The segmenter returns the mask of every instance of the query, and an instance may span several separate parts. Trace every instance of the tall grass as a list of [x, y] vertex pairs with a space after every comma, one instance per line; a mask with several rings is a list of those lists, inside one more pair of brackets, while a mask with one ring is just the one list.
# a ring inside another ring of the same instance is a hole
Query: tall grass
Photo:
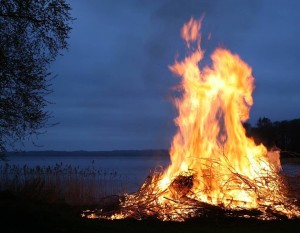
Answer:
[[99, 203], [103, 197], [111, 195], [121, 194], [127, 191], [126, 183], [128, 182], [128, 177], [119, 174], [115, 171], [109, 171], [97, 169], [92, 166], [85, 168], [79, 168], [79, 166], [63, 165], [62, 163], [51, 166], [39, 166], [31, 167], [26, 165], [22, 166], [14, 165], [7, 163], [2, 163], [0, 166], [0, 191], [7, 190], [18, 195], [52, 203], [65, 203], [73, 205], [90, 205], [99, 204]]

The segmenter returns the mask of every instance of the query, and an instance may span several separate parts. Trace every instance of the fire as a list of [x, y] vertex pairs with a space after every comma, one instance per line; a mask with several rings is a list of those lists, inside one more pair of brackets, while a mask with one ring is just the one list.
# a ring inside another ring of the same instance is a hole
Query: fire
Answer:
[[[242, 204], [248, 207], [257, 207], [258, 203], [257, 190], [252, 189], [251, 184], [247, 192], [247, 184], [243, 182], [243, 177], [262, 182], [262, 174], [274, 173], [274, 167], [267, 159], [267, 149], [262, 145], [256, 145], [252, 139], [246, 137], [242, 123], [249, 118], [249, 110], [253, 103], [252, 94], [254, 87], [254, 80], [251, 68], [236, 55], [225, 49], [219, 48], [215, 50], [211, 56], [212, 66], [200, 70], [198, 63], [203, 59], [203, 53], [198, 42], [196, 50], [181, 62], [177, 62], [169, 68], [173, 73], [181, 77], [182, 98], [174, 100], [180, 114], [175, 120], [178, 127], [178, 131], [174, 138], [170, 152], [172, 164], [165, 173], [162, 179], [162, 184], [183, 173], [190, 172], [198, 182], [192, 186], [191, 192], [198, 195], [194, 196], [201, 201], [233, 207]], [[192, 19], [183, 27], [182, 35], [188, 45], [193, 40], [199, 40], [201, 36], [195, 36], [195, 30], [200, 23]], [[238, 178], [234, 174], [239, 174]]]
[[[174, 103], [178, 110], [178, 116], [175, 120], [178, 130], [174, 137], [170, 151], [171, 164], [163, 173], [155, 173], [148, 177], [140, 189], [135, 194], [125, 195], [120, 211], [106, 218], [113, 219], [131, 217], [139, 219], [146, 217], [153, 217], [163, 220], [171, 220], [182, 221], [187, 218], [205, 215], [214, 205], [227, 211], [250, 210], [257, 209], [261, 213], [259, 218], [272, 219], [271, 212], [289, 217], [300, 216], [300, 212], [287, 196], [283, 180], [279, 173], [281, 169], [278, 151], [269, 151], [262, 145], [256, 145], [252, 139], [247, 137], [242, 123], [248, 119], [250, 108], [253, 104], [252, 94], [254, 87], [254, 80], [251, 67], [247, 64], [237, 55], [224, 48], [217, 48], [211, 55], [212, 65], [200, 69], [199, 64], [205, 55], [200, 46], [201, 34], [200, 36], [201, 20], [192, 19], [182, 27], [181, 35], [185, 41], [188, 49], [192, 50], [191, 54], [182, 61], [177, 61], [169, 67], [172, 72], [181, 78], [180, 87], [181, 97], [175, 99]], [[192, 48], [193, 43], [196, 47]]]

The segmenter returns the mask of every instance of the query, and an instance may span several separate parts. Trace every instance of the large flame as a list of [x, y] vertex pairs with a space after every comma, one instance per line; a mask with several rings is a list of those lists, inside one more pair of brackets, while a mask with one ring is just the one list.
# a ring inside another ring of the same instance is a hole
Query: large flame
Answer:
[[[181, 78], [180, 86], [181, 96], [174, 101], [180, 115], [174, 120], [179, 129], [174, 137], [170, 151], [171, 165], [162, 173], [154, 174], [148, 178], [137, 193], [126, 195], [120, 211], [107, 218], [112, 219], [129, 217], [142, 218], [146, 216], [154, 216], [163, 220], [174, 220], [181, 221], [188, 217], [199, 216], [206, 204], [232, 210], [241, 209], [257, 209], [263, 213], [263, 218], [269, 218], [268, 212], [280, 213], [289, 217], [299, 216], [299, 212], [286, 196], [286, 190], [279, 173], [281, 169], [278, 151], [270, 152], [262, 145], [256, 145], [251, 138], [246, 137], [245, 130], [242, 124], [249, 118], [249, 110], [253, 103], [252, 94], [254, 87], [254, 79], [251, 68], [237, 55], [223, 48], [217, 48], [211, 56], [212, 65], [200, 69], [199, 64], [205, 54], [200, 47], [200, 36], [201, 20], [192, 19], [182, 27], [181, 35], [192, 53], [182, 61], [176, 61], [174, 65], [169, 67], [172, 72]], [[95, 217], [93, 214], [88, 217]], [[196, 47], [192, 48], [193, 43]]]
[[253, 103], [252, 94], [254, 87], [254, 81], [251, 68], [238, 56], [225, 49], [219, 48], [215, 50], [211, 56], [212, 67], [205, 66], [201, 71], [198, 64], [202, 59], [204, 54], [200, 47], [200, 38], [199, 34], [200, 22], [192, 19], [183, 27], [181, 34], [189, 47], [191, 41], [197, 41], [197, 47], [192, 54], [180, 62], [176, 62], [169, 68], [173, 73], [181, 77], [182, 97], [175, 100], [179, 115], [175, 120], [178, 127], [178, 131], [174, 138], [170, 152], [172, 164], [165, 173], [161, 182], [163, 186], [169, 185], [173, 178], [183, 173], [192, 174], [197, 182], [193, 186], [191, 191], [197, 194], [197, 199], [214, 204], [232, 204], [232, 201], [251, 207], [256, 207], [258, 199], [256, 191], [245, 191], [247, 185], [233, 174], [239, 174], [240, 178], [246, 177], [252, 181], [258, 179], [265, 173], [272, 173], [275, 169], [272, 164], [268, 162], [267, 149], [262, 145], [255, 145], [254, 141], [245, 135], [245, 130], [242, 124], [249, 118], [249, 110]]

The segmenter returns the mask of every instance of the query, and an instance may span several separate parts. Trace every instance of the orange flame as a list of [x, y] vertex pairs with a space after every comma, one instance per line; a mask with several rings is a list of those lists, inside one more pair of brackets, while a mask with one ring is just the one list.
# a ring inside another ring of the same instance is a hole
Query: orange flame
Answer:
[[[164, 173], [155, 174], [146, 180], [138, 192], [130, 195], [125, 195], [125, 201], [121, 203], [123, 210], [106, 218], [115, 219], [129, 217], [141, 218], [145, 215], [156, 216], [160, 219], [182, 221], [186, 218], [197, 215], [199, 205], [203, 207], [203, 203], [220, 206], [226, 209], [257, 209], [266, 214], [268, 209], [290, 217], [300, 216], [300, 211], [290, 201], [286, 196], [286, 189], [278, 172], [281, 168], [278, 151], [269, 151], [262, 145], [256, 145], [252, 139], [247, 137], [242, 123], [248, 119], [250, 108], [253, 104], [252, 94], [254, 87], [254, 80], [251, 67], [244, 62], [240, 57], [223, 48], [217, 48], [211, 56], [212, 65], [199, 69], [199, 62], [203, 59], [204, 53], [200, 47], [200, 37], [201, 19], [197, 21], [192, 18], [189, 22], [183, 26], [181, 33], [189, 49], [192, 42], [196, 42], [196, 47], [191, 54], [182, 61], [176, 61], [174, 65], [169, 67], [174, 74], [181, 77], [181, 88], [182, 96], [174, 101], [179, 113], [175, 120], [178, 130], [174, 137], [170, 151], [171, 164]], [[87, 217], [95, 217], [91, 215]]]
[[[200, 42], [201, 36], [199, 32], [201, 28], [201, 23], [203, 18], [202, 18], [198, 21], [191, 18], [189, 22], [182, 27], [181, 34], [182, 38], [186, 41], [188, 49], [190, 46], [190, 42], [193, 42], [197, 40]], [[200, 43], [199, 44], [200, 46]]]
[[[223, 48], [217, 48], [211, 56], [212, 66], [206, 66], [201, 70], [198, 63], [203, 59], [204, 53], [200, 47], [200, 35], [198, 31], [201, 27], [201, 20], [197, 21], [192, 18], [189, 22], [183, 26], [181, 35], [190, 49], [190, 43], [196, 41], [198, 46], [191, 54], [182, 61], [176, 61], [174, 65], [169, 67], [174, 74], [181, 77], [182, 97], [175, 99], [175, 104], [180, 115], [174, 120], [179, 129], [174, 137], [170, 151], [171, 164], [162, 176], [157, 186], [161, 190], [170, 189], [180, 176], [193, 177], [191, 189], [184, 192], [176, 190], [165, 192], [163, 196], [172, 199], [179, 199], [183, 196], [199, 201], [228, 208], [258, 208], [265, 205], [273, 205], [275, 210], [291, 216], [293, 211], [281, 206], [277, 206], [273, 203], [286, 203], [284, 188], [278, 173], [281, 169], [278, 151], [270, 152], [262, 145], [256, 145], [252, 139], [247, 137], [242, 123], [248, 119], [250, 108], [253, 104], [252, 94], [254, 87], [254, 80], [251, 67], [244, 62], [240, 57]], [[166, 202], [165, 198], [162, 202]]]
[[[242, 124], [249, 118], [249, 110], [253, 103], [252, 94], [254, 87], [254, 81], [251, 68], [238, 56], [225, 49], [219, 48], [215, 50], [211, 56], [213, 66], [200, 70], [199, 63], [202, 59], [204, 54], [198, 43], [197, 49], [181, 62], [177, 62], [169, 68], [173, 73], [182, 77], [181, 84], [183, 92], [182, 98], [175, 100], [180, 115], [174, 120], [179, 129], [174, 138], [170, 152], [172, 164], [165, 173], [161, 182], [164, 186], [169, 185], [173, 177], [188, 172], [193, 174], [198, 183], [193, 185], [192, 192], [197, 193], [197, 197], [202, 201], [209, 202], [213, 204], [232, 204], [232, 200], [247, 207], [257, 207], [257, 192], [245, 192], [245, 184], [239, 180], [233, 179], [232, 174], [238, 174], [252, 180], [258, 179], [264, 173], [271, 173], [275, 171], [275, 167], [268, 161], [267, 150], [263, 145], [256, 145], [252, 139], [246, 137], [244, 128]], [[192, 41], [198, 39], [195, 30], [200, 28], [200, 21], [196, 21], [192, 18], [188, 23], [183, 26], [182, 35], [188, 45]]]

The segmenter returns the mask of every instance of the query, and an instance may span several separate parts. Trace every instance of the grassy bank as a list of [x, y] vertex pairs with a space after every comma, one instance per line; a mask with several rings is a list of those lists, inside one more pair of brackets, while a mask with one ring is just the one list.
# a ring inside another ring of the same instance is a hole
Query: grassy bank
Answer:
[[207, 219], [196, 219], [181, 223], [171, 222], [164, 222], [149, 220], [142, 221], [130, 220], [124, 220], [110, 221], [97, 219], [93, 220], [81, 218], [80, 215], [83, 209], [88, 208], [88, 206], [77, 207], [64, 204], [51, 204], [24, 198], [14, 195], [8, 192], [0, 192], [0, 220], [1, 228], [8, 232], [40, 232], [44, 233], [63, 232], [85, 232], [83, 233], [96, 232], [98, 233], [103, 232], [129, 232], [131, 233], [162, 232], [166, 233], [171, 232], [224, 232], [232, 233], [239, 232], [248, 233], [252, 232], [259, 233], [296, 232], [300, 225], [300, 220], [271, 221], [267, 222], [247, 219], [231, 219], [219, 217]]

